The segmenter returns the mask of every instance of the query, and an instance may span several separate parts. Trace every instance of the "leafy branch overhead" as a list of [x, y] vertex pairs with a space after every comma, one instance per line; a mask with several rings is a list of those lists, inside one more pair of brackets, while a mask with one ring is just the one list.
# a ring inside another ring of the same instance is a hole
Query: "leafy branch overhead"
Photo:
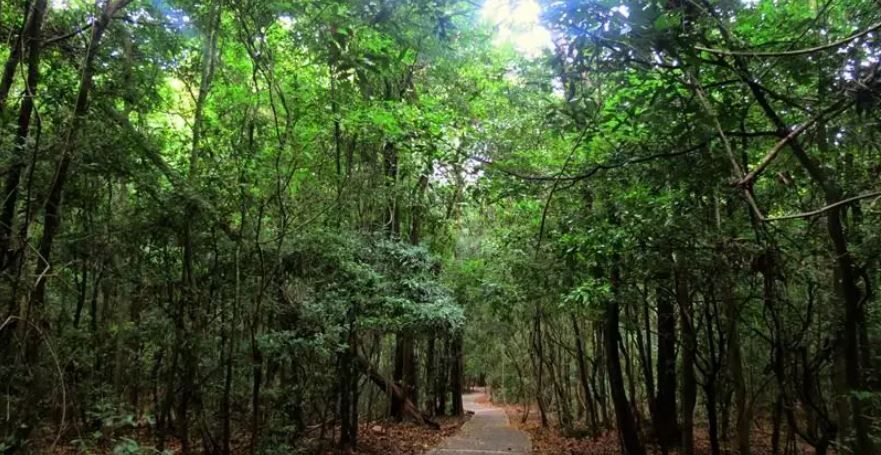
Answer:
[[881, 319], [877, 293], [881, 264], [881, 9], [875, 0], [18, 0], [0, 2], [0, 355], [0, 453], [423, 454], [465, 423], [465, 438], [453, 437], [448, 446], [502, 429], [491, 440], [522, 434], [487, 421], [502, 417], [495, 409], [466, 424], [468, 407], [506, 406], [510, 423], [531, 434], [534, 452], [586, 454], [881, 454]]

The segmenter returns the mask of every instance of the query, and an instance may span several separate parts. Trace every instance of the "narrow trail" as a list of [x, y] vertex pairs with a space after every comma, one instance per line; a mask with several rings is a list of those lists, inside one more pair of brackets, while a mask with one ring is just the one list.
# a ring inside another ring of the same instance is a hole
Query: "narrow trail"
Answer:
[[475, 400], [485, 395], [482, 393], [471, 393], [463, 396], [463, 403], [466, 410], [475, 413], [458, 433], [445, 440], [441, 445], [430, 451], [425, 455], [439, 455], [500, 454], [525, 455], [530, 453], [531, 442], [527, 434], [511, 426], [504, 410], [489, 403], [479, 403]]

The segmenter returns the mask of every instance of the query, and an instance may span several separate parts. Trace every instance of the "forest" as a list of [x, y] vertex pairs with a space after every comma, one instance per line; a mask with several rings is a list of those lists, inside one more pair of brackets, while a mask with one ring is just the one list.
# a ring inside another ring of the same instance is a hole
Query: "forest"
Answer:
[[508, 429], [529, 436], [534, 454], [881, 455], [881, 135], [881, 0], [247, 0], [7, 0], [0, 2], [0, 204], [0, 454], [418, 454], [466, 434], [485, 409], [505, 409]]

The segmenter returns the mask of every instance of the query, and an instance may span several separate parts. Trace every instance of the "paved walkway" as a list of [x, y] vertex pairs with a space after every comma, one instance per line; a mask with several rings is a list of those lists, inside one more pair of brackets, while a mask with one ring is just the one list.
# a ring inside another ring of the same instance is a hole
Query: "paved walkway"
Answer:
[[525, 455], [530, 453], [531, 443], [527, 434], [514, 428], [509, 424], [507, 416], [504, 410], [489, 403], [477, 403], [476, 399], [483, 396], [483, 392], [463, 395], [463, 402], [465, 409], [475, 413], [459, 432], [445, 440], [442, 444], [425, 455], [482, 455], [500, 454]]

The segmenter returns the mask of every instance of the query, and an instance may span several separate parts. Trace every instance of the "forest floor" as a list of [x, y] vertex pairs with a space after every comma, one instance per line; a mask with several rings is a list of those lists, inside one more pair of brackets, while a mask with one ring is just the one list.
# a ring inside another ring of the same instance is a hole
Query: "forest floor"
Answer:
[[[433, 418], [441, 427], [440, 431], [407, 421], [399, 422], [384, 420], [361, 423], [359, 428], [357, 449], [342, 452], [334, 447], [326, 449], [321, 448], [334, 445], [329, 441], [314, 439], [307, 442], [308, 446], [301, 447], [309, 453], [328, 455], [418, 455], [426, 452], [458, 432], [463, 425], [470, 420], [471, 413], [459, 417], [443, 416]], [[86, 444], [76, 441], [61, 444], [53, 449], [52, 439], [48, 439], [38, 452], [59, 455], [89, 454], [102, 455], [159, 453], [152, 448], [153, 438], [146, 429], [138, 429], [90, 441]], [[233, 453], [240, 454], [248, 453], [247, 446], [247, 436], [243, 434], [233, 443]], [[167, 446], [170, 453], [180, 453], [180, 443], [173, 439]], [[198, 441], [193, 441], [193, 453], [205, 453], [202, 446]]]
[[455, 434], [469, 419], [471, 415], [466, 413], [466, 416], [458, 417], [443, 416], [433, 419], [442, 426], [439, 431], [410, 422], [392, 422], [382, 421], [365, 424], [360, 428], [358, 449], [351, 451], [348, 455], [414, 455], [421, 454], [443, 442], [447, 438]]
[[[504, 408], [512, 425], [528, 433], [532, 440], [532, 455], [621, 455], [616, 431], [612, 429], [596, 437], [565, 434], [553, 424], [548, 427], [542, 428], [538, 409], [530, 409], [526, 421], [523, 421], [524, 407], [518, 406], [496, 404]], [[752, 450], [753, 455], [763, 455], [772, 453], [770, 442], [770, 431], [760, 431], [756, 428], [753, 433]], [[695, 453], [699, 455], [709, 455], [711, 451], [707, 429], [698, 425], [695, 429]], [[656, 455], [662, 453], [657, 446], [650, 445], [646, 447], [647, 454]], [[806, 445], [798, 445], [795, 453], [802, 454], [812, 453]], [[725, 454], [736, 453], [726, 449], [724, 442], [721, 453]], [[673, 455], [680, 453], [675, 449], [668, 452]]]

